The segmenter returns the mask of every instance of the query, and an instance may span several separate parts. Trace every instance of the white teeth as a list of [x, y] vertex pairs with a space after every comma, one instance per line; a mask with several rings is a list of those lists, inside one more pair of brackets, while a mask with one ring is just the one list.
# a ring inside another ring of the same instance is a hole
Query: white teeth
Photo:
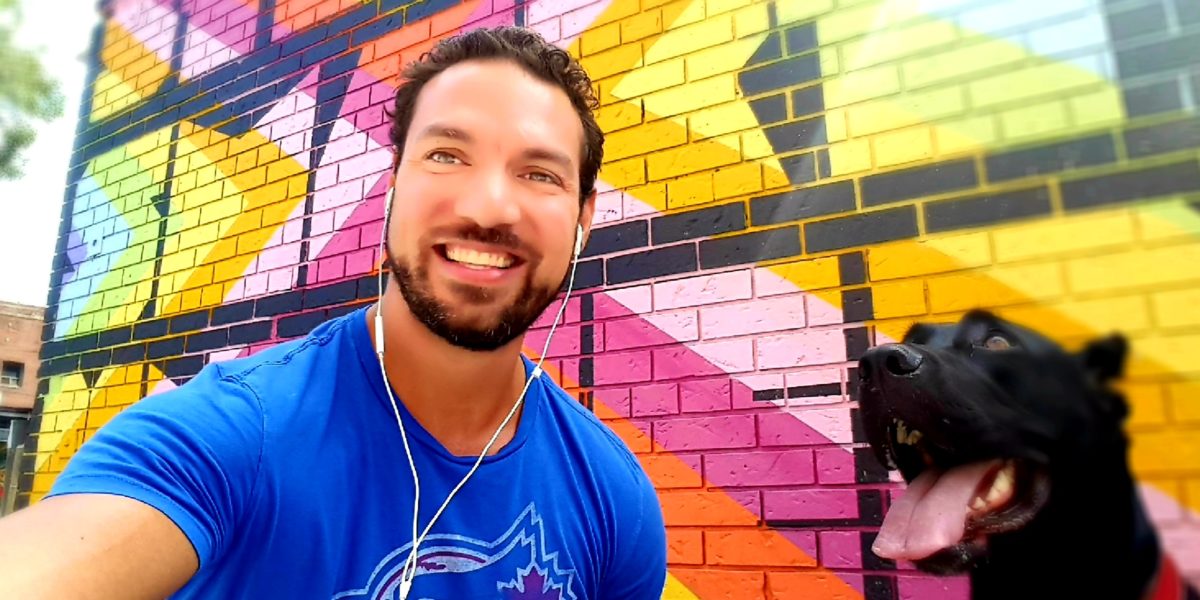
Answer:
[[987, 494], [985, 500], [988, 505], [994, 505], [1008, 498], [1012, 493], [1015, 471], [1013, 465], [1009, 464], [1004, 467], [997, 475], [994, 482]]
[[898, 420], [894, 420], [896, 427], [896, 442], [903, 445], [916, 445], [924, 435], [919, 430], [908, 430], [907, 425], [902, 421]]
[[455, 246], [446, 245], [446, 255], [448, 259], [468, 266], [480, 268], [507, 268], [513, 263], [512, 255], [481, 252], [474, 250]]

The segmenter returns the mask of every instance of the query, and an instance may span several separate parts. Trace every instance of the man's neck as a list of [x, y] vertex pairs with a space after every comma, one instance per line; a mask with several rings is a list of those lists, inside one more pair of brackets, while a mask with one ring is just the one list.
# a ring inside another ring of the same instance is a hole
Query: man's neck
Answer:
[[[384, 362], [389, 380], [397, 399], [428, 432], [452, 454], [458, 456], [478, 456], [512, 408], [525, 385], [525, 369], [520, 357], [521, 337], [497, 351], [475, 352], [453, 346], [421, 324], [410, 311], [398, 293], [385, 298], [383, 304], [385, 349]], [[489, 450], [489, 454], [496, 453], [514, 438], [522, 410], [510, 421]], [[379, 304], [367, 311], [368, 329], [374, 331], [374, 317]]]

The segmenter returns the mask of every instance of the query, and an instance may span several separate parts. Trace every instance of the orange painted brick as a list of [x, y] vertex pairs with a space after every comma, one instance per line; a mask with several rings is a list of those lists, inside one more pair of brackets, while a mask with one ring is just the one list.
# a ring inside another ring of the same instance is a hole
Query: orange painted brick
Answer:
[[1131, 414], [1128, 422], [1131, 427], [1159, 427], [1167, 423], [1167, 414], [1165, 390], [1160, 384], [1143, 384], [1125, 383], [1122, 387], [1131, 410]]
[[[706, 600], [764, 600], [765, 573], [758, 571], [740, 571], [678, 568], [671, 570], [671, 574], [688, 588], [699, 594]], [[820, 596], [795, 596], [789, 598], [823, 598]]]
[[670, 565], [684, 564], [699, 565], [704, 563], [704, 550], [703, 531], [695, 529], [687, 529], [669, 526], [666, 530], [667, 538], [667, 560]]
[[584, 32], [580, 37], [581, 49], [584, 55], [591, 55], [616, 46], [621, 43], [621, 28], [619, 23], [611, 23], [609, 24], [592, 28]]
[[953, 271], [986, 265], [991, 262], [991, 250], [986, 232], [972, 234], [935, 237], [920, 242], [906, 241], [874, 247], [867, 250], [869, 273], [873, 281]]
[[804, 598], [819, 598], [823, 600], [859, 600], [863, 597], [846, 582], [831, 572], [768, 572], [767, 577], [767, 597], [773, 600], [790, 600]]
[[1142, 432], [1137, 435], [1130, 449], [1130, 465], [1135, 473], [1163, 475], [1196, 469], [1195, 465], [1200, 464], [1200, 429], [1192, 427], [1148, 432]]
[[1050, 263], [995, 268], [980, 272], [973, 272], [929, 278], [927, 282], [930, 307], [933, 312], [959, 311], [979, 307], [995, 307], [1026, 302], [1032, 299], [1046, 300], [1062, 296], [1065, 292], [1060, 264]]
[[620, 22], [620, 36], [623, 43], [635, 41], [661, 32], [663, 27], [662, 10], [650, 10], [635, 15]]
[[705, 16], [705, 3], [694, 0], [676, 0], [662, 6], [663, 22], [671, 29], [677, 28], [704, 20]]
[[642, 454], [637, 457], [657, 488], [661, 489], [680, 488], [697, 488], [703, 485], [702, 479], [698, 470], [694, 469], [673, 454]]
[[[666, 525], [683, 526], [756, 525], [759, 517], [747, 509], [732, 498], [730, 494], [718, 491], [701, 491], [667, 490], [659, 493], [660, 501], [664, 514]], [[744, 496], [746, 492], [738, 492], [739, 496]]]
[[801, 551], [778, 532], [773, 530], [751, 529], [708, 531], [705, 536], [705, 550], [708, 564], [715, 565], [746, 566], [817, 566], [816, 558]]
[[[1171, 413], [1173, 420], [1183, 423], [1200, 424], [1200, 381], [1169, 383], [1167, 392], [1170, 399]], [[1200, 496], [1197, 496], [1197, 505], [1200, 505]]]

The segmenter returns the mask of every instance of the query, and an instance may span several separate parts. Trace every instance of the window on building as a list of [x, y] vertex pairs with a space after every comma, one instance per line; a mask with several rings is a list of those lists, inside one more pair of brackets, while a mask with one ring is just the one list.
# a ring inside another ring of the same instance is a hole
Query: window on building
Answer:
[[22, 387], [24, 366], [22, 363], [4, 361], [0, 370], [0, 386], [5, 387]]

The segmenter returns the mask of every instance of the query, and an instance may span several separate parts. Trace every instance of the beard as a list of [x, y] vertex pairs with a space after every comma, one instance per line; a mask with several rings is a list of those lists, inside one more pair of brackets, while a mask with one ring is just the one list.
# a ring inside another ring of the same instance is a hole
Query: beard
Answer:
[[[409, 262], [399, 259], [392, 254], [390, 245], [386, 245], [386, 261], [384, 265], [394, 277], [411, 313], [428, 329], [452, 345], [472, 351], [493, 351], [506, 345], [523, 334], [536, 321], [555, 298], [568, 277], [566, 273], [559, 286], [536, 285], [533, 280], [533, 268], [529, 268], [516, 299], [510, 304], [502, 308], [489, 324], [482, 319], [467, 320], [456, 314], [451, 306], [437, 297], [433, 290], [426, 265], [420, 264], [414, 268]], [[466, 304], [485, 305], [495, 302], [495, 294], [488, 289], [462, 284], [450, 284], [454, 291]]]

